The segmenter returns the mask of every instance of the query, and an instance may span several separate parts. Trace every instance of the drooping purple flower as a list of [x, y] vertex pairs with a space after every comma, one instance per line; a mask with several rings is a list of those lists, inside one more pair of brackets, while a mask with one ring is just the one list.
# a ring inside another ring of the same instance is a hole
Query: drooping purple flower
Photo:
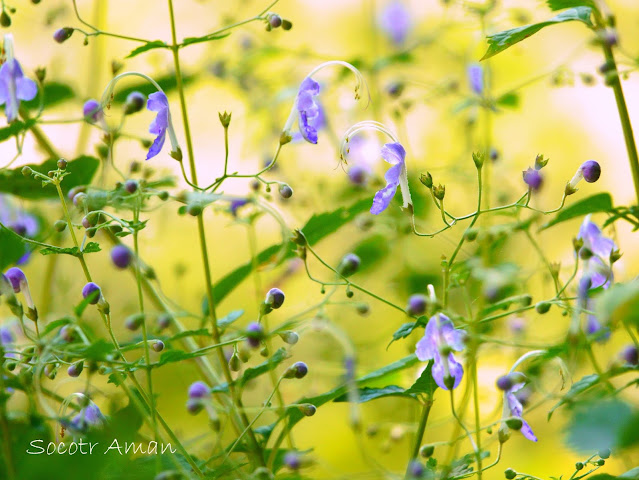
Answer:
[[24, 76], [23, 71], [18, 60], [13, 57], [13, 38], [11, 34], [7, 34], [4, 38], [4, 48], [6, 56], [6, 61], [0, 68], [0, 105], [5, 104], [5, 114], [9, 123], [17, 119], [20, 102], [33, 100], [37, 93], [37, 84], [32, 80]]
[[482, 66], [478, 64], [472, 64], [468, 66], [467, 71], [468, 79], [471, 89], [475, 94], [480, 95], [483, 93], [484, 86], [484, 82], [483, 75], [484, 74]]
[[[14, 345], [15, 338], [9, 327], [4, 326], [0, 326], [0, 346], [2, 346], [4, 350], [12, 350]], [[5, 353], [5, 358], [12, 358], [17, 359], [19, 354], [15, 353]]]
[[12, 287], [15, 293], [20, 293], [21, 291], [25, 298], [27, 305], [30, 309], [34, 309], [35, 305], [32, 299], [27, 279], [24, 273], [20, 268], [16, 267], [11, 267], [5, 274], [6, 278], [10, 281]]
[[455, 358], [452, 352], [464, 350], [465, 332], [454, 328], [452, 321], [444, 314], [439, 313], [431, 317], [426, 327], [424, 337], [416, 344], [416, 355], [420, 361], [433, 360], [432, 377], [440, 388], [447, 390], [457, 388], [463, 376], [463, 367]]
[[428, 299], [425, 295], [421, 294], [414, 294], [409, 297], [408, 302], [406, 309], [407, 313], [414, 316], [418, 315], [422, 315], [426, 310]]
[[541, 187], [543, 183], [543, 178], [539, 170], [529, 168], [523, 172], [523, 179], [525, 183], [529, 186], [532, 191], [538, 191]]
[[613, 281], [612, 265], [610, 259], [611, 255], [617, 248], [613, 240], [604, 236], [600, 228], [592, 220], [589, 214], [584, 220], [580, 228], [577, 238], [583, 240], [583, 248], [592, 253], [588, 258], [583, 260], [584, 270], [584, 274], [588, 273], [591, 283], [591, 288], [597, 288], [602, 286], [607, 289]]
[[[505, 405], [508, 409], [510, 416], [515, 417], [521, 420], [522, 426], [520, 430], [524, 437], [534, 442], [537, 442], [537, 438], [534, 434], [529, 424], [522, 418], [523, 412], [523, 405], [515, 394], [523, 388], [525, 384], [525, 377], [521, 374], [519, 374], [520, 381], [513, 383], [510, 387], [504, 394]], [[510, 373], [509, 378], [516, 378]]]
[[391, 0], [383, 9], [379, 18], [379, 26], [395, 44], [400, 45], [404, 42], [412, 26], [412, 20], [411, 13], [402, 1], [395, 0]]
[[167, 130], [169, 127], [169, 106], [167, 97], [162, 90], [149, 95], [147, 103], [147, 109], [151, 111], [157, 112], [156, 118], [154, 119], [149, 128], [149, 133], [157, 135], [147, 154], [146, 160], [148, 160], [159, 154], [165, 142]]
[[301, 84], [296, 100], [296, 107], [298, 111], [298, 123], [300, 132], [303, 138], [308, 142], [316, 145], [318, 140], [317, 133], [317, 122], [320, 117], [320, 108], [318, 103], [315, 98], [319, 93], [320, 89], [320, 85], [310, 77], [306, 77]]
[[191, 399], [200, 399], [207, 398], [210, 394], [210, 389], [207, 384], [201, 381], [197, 381], [190, 385], [188, 392], [188, 397]]
[[99, 286], [93, 282], [89, 282], [84, 286], [82, 290], [82, 294], [84, 299], [90, 298], [89, 303], [94, 305], [98, 303], [101, 297], [101, 290]]
[[385, 174], [385, 178], [387, 185], [376, 193], [370, 212], [376, 215], [381, 213], [388, 207], [403, 179], [406, 175], [405, 159], [406, 153], [404, 148], [399, 142], [388, 143], [383, 146], [381, 150], [381, 154], [383, 159], [392, 165]]
[[70, 425], [72, 428], [80, 432], [84, 432], [93, 427], [99, 427], [105, 422], [105, 418], [95, 403], [91, 402], [87, 406], [82, 409], [77, 415], [72, 418]]
[[89, 99], [84, 103], [83, 108], [83, 115], [85, 120], [90, 123], [96, 123], [100, 121], [104, 118], [104, 113], [102, 108], [100, 104], [97, 100], [93, 99]]

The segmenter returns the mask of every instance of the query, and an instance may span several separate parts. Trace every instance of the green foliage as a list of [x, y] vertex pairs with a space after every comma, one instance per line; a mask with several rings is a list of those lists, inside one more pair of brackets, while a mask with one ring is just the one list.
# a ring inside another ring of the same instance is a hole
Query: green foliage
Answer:
[[628, 404], [616, 398], [606, 400], [594, 401], [588, 404], [582, 404], [574, 410], [570, 421], [566, 429], [566, 441], [575, 451], [586, 453], [606, 449], [613, 449], [619, 446], [624, 428], [633, 416], [633, 411]]
[[91, 253], [95, 253], [101, 251], [100, 245], [95, 242], [88, 242], [81, 251], [76, 247], [67, 247], [49, 246], [40, 250], [41, 255], [62, 254], [69, 255], [79, 257], [80, 253], [84, 254]]
[[[58, 198], [57, 190], [51, 186], [39, 186], [40, 180], [31, 177], [27, 178], [22, 174], [22, 167], [6, 170], [0, 170], [0, 193], [8, 193], [25, 199], [34, 200], [38, 200], [52, 198]], [[67, 169], [68, 174], [64, 178], [61, 184], [62, 191], [66, 194], [72, 188], [76, 186], [89, 184], [97, 171], [99, 164], [98, 158], [84, 155], [68, 162]], [[50, 171], [57, 169], [57, 159], [50, 159], [40, 164], [34, 164], [28, 165], [32, 169], [45, 175]]]
[[483, 61], [501, 52], [531, 36], [547, 26], [573, 21], [578, 21], [583, 23], [589, 27], [593, 26], [590, 17], [592, 12], [591, 8], [585, 7], [576, 7], [562, 12], [551, 19], [543, 22], [538, 23], [515, 28], [494, 34], [487, 37], [489, 48], [482, 58]]
[[546, 229], [565, 221], [584, 216], [592, 213], [609, 212], [613, 208], [611, 195], [607, 193], [599, 193], [583, 199], [563, 209], [550, 221], [541, 226], [540, 230]]
[[[147, 96], [156, 91], [156, 87], [147, 81], [142, 81], [129, 84], [127, 87], [119, 88], [114, 95], [113, 102], [117, 104], [121, 104], [125, 102], [128, 95], [133, 92], [137, 91]], [[175, 74], [168, 74], [163, 76], [159, 76], [154, 78], [166, 94], [177, 89], [177, 80]], [[190, 75], [182, 74], [182, 81], [184, 86], [188, 86], [196, 79], [196, 75]]]
[[438, 387], [434, 380], [432, 374], [433, 362], [432, 360], [428, 362], [427, 367], [423, 371], [420, 376], [417, 380], [406, 392], [408, 394], [425, 394], [432, 400], [434, 393]]
[[546, 2], [548, 7], [553, 11], [555, 11], [570, 8], [583, 7], [596, 8], [594, 1], [590, 0], [547, 0]]
[[4, 271], [4, 269], [16, 263], [25, 253], [25, 247], [19, 236], [7, 229], [0, 227], [0, 270]]
[[603, 322], [608, 323], [612, 322], [619, 323], [625, 323], [629, 325], [639, 326], [639, 281], [636, 280], [625, 283], [614, 284], [602, 294], [598, 298], [596, 309], [599, 317]]
[[[416, 396], [407, 392], [404, 388], [394, 385], [381, 388], [375, 388], [365, 387], [357, 390], [357, 403], [365, 403], [380, 398], [388, 397], [392, 396], [397, 397], [402, 397], [416, 399]], [[345, 394], [336, 398], [333, 402], [347, 402], [351, 400], [349, 394]]]
[[14, 121], [9, 125], [0, 129], [0, 142], [3, 142], [17, 135], [22, 133], [28, 129], [35, 124], [35, 120], [31, 119], [25, 122], [19, 121]]
[[43, 104], [44, 108], [49, 108], [58, 104], [63, 103], [76, 97], [75, 90], [70, 86], [66, 84], [58, 82], [47, 82], [38, 96], [36, 96], [33, 100], [23, 103], [29, 110], [36, 110], [40, 108], [40, 95], [43, 95]]
[[170, 47], [166, 42], [158, 40], [150, 42], [138, 47], [131, 51], [125, 58], [132, 58], [140, 54], [148, 51], [154, 49], [169, 49]]
[[218, 40], [228, 37], [232, 32], [226, 32], [228, 33], [223, 33], [216, 35], [208, 35], [200, 37], [188, 37], [184, 38], [182, 44], [181, 42], [180, 47], [183, 47], [194, 44], [206, 42]]

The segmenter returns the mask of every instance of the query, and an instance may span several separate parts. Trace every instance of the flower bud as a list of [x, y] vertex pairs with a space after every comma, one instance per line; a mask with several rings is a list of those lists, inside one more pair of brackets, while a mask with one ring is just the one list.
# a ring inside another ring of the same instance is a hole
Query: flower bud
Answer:
[[639, 353], [635, 345], [629, 345], [623, 349], [621, 353], [621, 357], [626, 363], [630, 365], [635, 366], [639, 364]]
[[164, 350], [165, 346], [164, 342], [160, 340], [157, 340], [152, 343], [152, 348], [154, 351], [159, 353], [160, 352], [163, 350]]
[[438, 186], [434, 186], [432, 190], [435, 197], [436, 198], [440, 201], [444, 199], [445, 195], [445, 186], [440, 184]]
[[283, 341], [288, 344], [292, 345], [296, 344], [299, 340], [299, 336], [296, 332], [292, 331], [286, 331], [279, 334]]
[[241, 368], [241, 361], [238, 354], [235, 351], [229, 360], [228, 364], [231, 371], [236, 372], [240, 370]]
[[124, 269], [129, 267], [133, 258], [133, 254], [129, 248], [124, 245], [120, 244], [113, 247], [111, 251], [111, 259], [113, 263], [116, 267], [120, 269]]
[[420, 456], [424, 458], [428, 458], [432, 456], [435, 448], [434, 445], [424, 445], [420, 448], [419, 452]]
[[361, 262], [360, 258], [356, 254], [350, 253], [343, 257], [337, 269], [338, 273], [343, 276], [346, 277], [350, 276], [357, 272], [360, 266]]
[[575, 467], [576, 471], [577, 469], [578, 471], [583, 469], [584, 468], [584, 464], [581, 462], [576, 462]]
[[282, 22], [282, 29], [286, 31], [292, 30], [291, 29], [293, 25], [289, 20], [283, 19]]
[[282, 198], [287, 199], [289, 198], [293, 195], [293, 191], [291, 187], [287, 185], [280, 185], [279, 188], [279, 193]]
[[264, 337], [264, 331], [261, 325], [256, 322], [251, 322], [247, 327], [246, 331], [247, 343], [253, 348], [258, 348], [261, 342]]
[[277, 28], [281, 26], [282, 24], [282, 18], [277, 14], [269, 14], [268, 19], [269, 25], [273, 28]]
[[56, 42], [60, 44], [64, 43], [67, 40], [71, 37], [74, 32], [74, 29], [69, 27], [65, 27], [59, 29], [54, 32], [53, 37]]
[[159, 315], [157, 322], [158, 330], [163, 330], [169, 327], [173, 320], [173, 319], [170, 314], [166, 313], [164, 313]]
[[406, 311], [409, 315], [416, 316], [424, 314], [426, 310], [428, 300], [426, 296], [422, 294], [415, 294], [409, 297], [407, 308], [406, 306]]
[[600, 458], [603, 459], [607, 459], [609, 458], [611, 454], [611, 450], [608, 448], [604, 448], [606, 449], [601, 450], [597, 453]]
[[535, 310], [540, 314], [544, 314], [548, 312], [551, 307], [551, 305], [549, 302], [541, 301], [542, 302], [538, 302], [535, 306]]
[[28, 166], [24, 166], [21, 170], [22, 175], [28, 178], [33, 174], [33, 170]]
[[89, 282], [83, 287], [82, 291], [82, 295], [85, 299], [89, 298], [89, 303], [94, 305], [98, 303], [101, 298], [101, 290], [99, 286], [93, 282]]
[[433, 182], [432, 175], [428, 172], [424, 173], [426, 174], [421, 174], [420, 178], [420, 182], [429, 189], [433, 187]]
[[4, 9], [0, 15], [0, 25], [5, 28], [11, 26], [12, 22], [11, 18]]
[[509, 375], [503, 375], [498, 378], [496, 384], [498, 389], [504, 391], [508, 391], [512, 389], [513, 385], [513, 383]]
[[546, 166], [550, 159], [546, 158], [546, 160], [542, 154], [539, 154], [536, 156], [534, 168], [539, 171], [540, 170]]
[[504, 473], [506, 479], [511, 480], [515, 478], [517, 474], [517, 472], [511, 468], [507, 468]]
[[65, 158], [60, 158], [57, 162], [57, 167], [61, 170], [65, 170], [68, 164], [67, 160], [63, 159]]
[[523, 425], [523, 422], [521, 418], [515, 417], [510, 417], [505, 420], [506, 425], [510, 428], [517, 431], [521, 429]]
[[408, 471], [411, 478], [416, 479], [422, 479], [425, 473], [425, 469], [422, 463], [416, 460], [412, 460], [408, 467]]
[[292, 451], [290, 451], [285, 454], [283, 461], [284, 465], [288, 468], [292, 470], [299, 470], [301, 466], [301, 461], [298, 454]]
[[144, 314], [137, 313], [129, 316], [125, 319], [124, 325], [127, 329], [131, 331], [135, 331], [140, 328], [144, 320]]
[[83, 115], [86, 121], [90, 123], [95, 123], [102, 119], [104, 115], [100, 103], [94, 99], [90, 99], [84, 103], [83, 108]]
[[67, 372], [69, 376], [74, 377], [79, 377], [83, 370], [84, 365], [84, 361], [80, 361], [69, 366]]
[[543, 183], [543, 178], [538, 170], [529, 168], [523, 172], [523, 178], [524, 182], [528, 185], [531, 190], [535, 192], [539, 190]]
[[580, 169], [583, 175], [584, 180], [589, 183], [593, 183], [597, 181], [600, 177], [601, 173], [601, 168], [598, 162], [592, 160], [588, 160], [581, 165]]
[[204, 407], [202, 404], [202, 402], [197, 399], [191, 399], [191, 398], [187, 400], [186, 404], [186, 408], [189, 413], [193, 415], [195, 415], [201, 411]]
[[224, 128], [228, 128], [230, 124], [232, 114], [225, 111], [224, 113], [219, 112], [218, 114], [220, 122]]
[[128, 115], [136, 113], [143, 109], [145, 105], [146, 101], [145, 95], [137, 91], [133, 91], [127, 96], [124, 108], [124, 112]]
[[124, 188], [127, 193], [131, 194], [135, 193], [138, 189], [138, 183], [136, 180], [130, 179], [124, 183]]
[[202, 399], [210, 397], [210, 389], [207, 384], [201, 381], [196, 381], [190, 385], [188, 391], [188, 395], [189, 399]]
[[297, 362], [287, 369], [287, 371], [283, 374], [284, 378], [295, 378], [300, 379], [306, 376], [308, 372], [308, 366], [303, 362]]
[[302, 413], [306, 416], [313, 416], [316, 412], [317, 408], [313, 405], [308, 403], [304, 404], [301, 404], [297, 406], [297, 407], [301, 413]]
[[285, 295], [283, 291], [278, 288], [273, 288], [268, 291], [265, 299], [264, 304], [273, 309], [279, 309], [283, 304], [285, 300]]
[[477, 169], [481, 169], [484, 163], [484, 157], [485, 159], [484, 153], [480, 152], [473, 152], [472, 155], [473, 161]]

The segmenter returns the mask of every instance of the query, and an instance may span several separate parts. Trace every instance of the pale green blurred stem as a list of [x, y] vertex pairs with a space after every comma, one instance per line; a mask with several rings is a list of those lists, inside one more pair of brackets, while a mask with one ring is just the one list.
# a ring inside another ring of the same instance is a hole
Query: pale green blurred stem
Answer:
[[[191, 177], [192, 182], [196, 187], [198, 183], [191, 135], [179, 58], [179, 48], [176, 35], [176, 29], [174, 12], [172, 0], [168, 0], [172, 41], [171, 47], [176, 75], [177, 88], [180, 100], [182, 118], [184, 126]], [[220, 343], [220, 336], [217, 322], [216, 307], [213, 292], [213, 286], [203, 217], [202, 213], [197, 217], [198, 227], [198, 234], [204, 270], [206, 286], [205, 286], [211, 322], [213, 339], [215, 343]], [[244, 410], [241, 398], [233, 385], [233, 379], [222, 348], [217, 349], [219, 362], [229, 387], [229, 391], [242, 421], [241, 427], [248, 429], [247, 433], [254, 453], [256, 463], [261, 466], [265, 466], [264, 459], [259, 445]]]
[[[8, 480], [13, 480], [16, 478], [15, 469], [13, 462], [13, 457], [11, 449], [11, 440], [9, 426], [7, 419], [6, 398], [0, 400], [0, 427], [2, 430], [3, 441], [2, 441], [4, 453], [7, 476]], [[5, 390], [3, 374], [0, 374], [0, 394], [4, 395]]]

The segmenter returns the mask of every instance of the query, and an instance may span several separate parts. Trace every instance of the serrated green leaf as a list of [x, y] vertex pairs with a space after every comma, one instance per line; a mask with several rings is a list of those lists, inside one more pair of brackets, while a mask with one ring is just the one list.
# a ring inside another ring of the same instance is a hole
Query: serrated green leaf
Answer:
[[[80, 250], [76, 247], [67, 247], [49, 246], [40, 250], [41, 255], [60, 254], [65, 254], [78, 257]], [[95, 242], [88, 242], [82, 251], [83, 254], [91, 253], [95, 253], [101, 251], [100, 245]]]
[[481, 60], [487, 59], [501, 52], [531, 36], [547, 26], [573, 21], [579, 21], [591, 28], [593, 25], [590, 19], [592, 9], [588, 7], [576, 7], [562, 12], [551, 19], [546, 21], [515, 28], [494, 34], [487, 37], [489, 48]]
[[200, 43], [222, 39], [227, 37], [232, 33], [230, 32], [210, 36], [194, 37], [190, 37], [184, 38], [179, 47], [182, 47], [198, 43]]
[[[359, 214], [370, 208], [371, 202], [369, 198], [357, 202], [349, 207], [341, 207], [334, 211], [313, 215], [302, 229], [309, 244], [313, 245], [350, 222]], [[258, 266], [271, 263], [281, 249], [281, 245], [277, 244], [262, 250], [256, 257], [257, 262], [248, 262], [244, 265], [237, 268], [218, 281], [213, 287], [215, 301], [219, 302], [244, 281], [251, 273], [256, 263]], [[293, 257], [296, 246], [290, 241], [285, 255], [282, 260]]]
[[562, 222], [587, 215], [588, 214], [602, 212], [607, 212], [613, 209], [611, 196], [607, 193], [600, 193], [588, 197], [577, 202], [563, 209], [556, 215], [554, 219], [546, 223], [539, 228], [543, 230]]
[[[42, 183], [38, 180], [31, 177], [27, 178], [21, 173], [23, 166], [15, 169], [5, 170], [0, 170], [0, 193], [8, 193], [26, 199], [36, 200], [50, 198], [58, 198], [58, 194], [55, 186], [47, 185], [42, 188]], [[76, 186], [90, 184], [90, 183], [98, 168], [99, 162], [97, 158], [89, 156], [82, 156], [68, 162], [67, 169], [68, 174], [64, 178], [61, 183], [62, 192], [66, 194], [72, 188]], [[40, 164], [33, 164], [27, 165], [34, 170], [46, 175], [48, 171], [57, 170], [57, 159], [50, 159]]]
[[132, 58], [140, 54], [153, 49], [166, 49], [171, 48], [163, 41], [158, 40], [149, 42], [132, 50], [125, 58]]
[[414, 384], [408, 389], [406, 391], [407, 394], [425, 394], [432, 399], [434, 393], [438, 387], [433, 378], [432, 373], [433, 361], [431, 360], [420, 376]]

